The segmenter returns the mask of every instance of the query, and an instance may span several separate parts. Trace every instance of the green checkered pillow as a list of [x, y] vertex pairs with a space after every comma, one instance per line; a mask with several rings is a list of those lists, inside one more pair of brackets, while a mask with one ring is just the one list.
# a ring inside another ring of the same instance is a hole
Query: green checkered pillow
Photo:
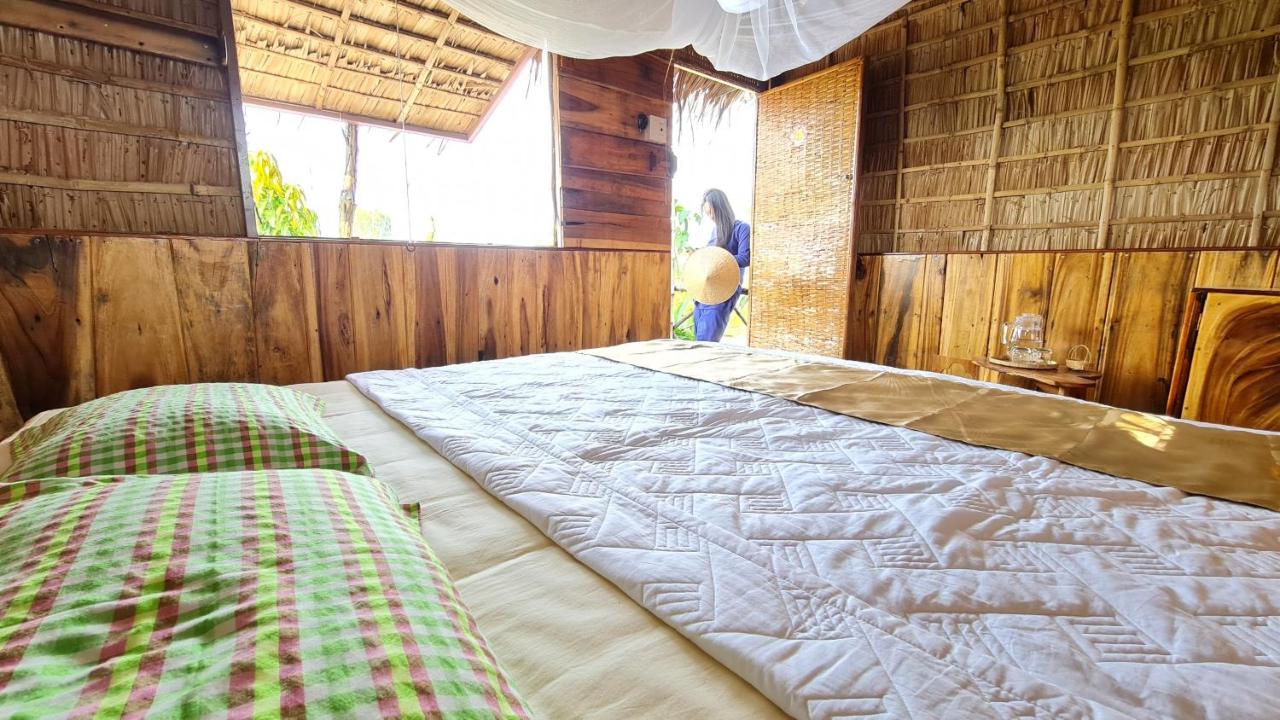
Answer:
[[369, 474], [365, 458], [345, 447], [321, 418], [321, 401], [313, 396], [282, 387], [238, 383], [161, 386], [121, 392], [62, 411], [48, 422], [19, 432], [12, 444], [13, 463], [0, 479], [10, 485], [0, 488], [0, 501], [24, 494], [22, 482], [51, 477], [169, 474], [279, 468], [322, 468]]
[[522, 719], [529, 716], [443, 568], [385, 484], [371, 478], [325, 470], [268, 470], [233, 473], [68, 479], [66, 488], [0, 506], [0, 717], [329, 718], [436, 718], [440, 720]]

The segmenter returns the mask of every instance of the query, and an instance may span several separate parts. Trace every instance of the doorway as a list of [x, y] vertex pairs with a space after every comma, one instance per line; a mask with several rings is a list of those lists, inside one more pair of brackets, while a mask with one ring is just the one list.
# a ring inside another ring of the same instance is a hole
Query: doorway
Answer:
[[[714, 225], [703, 213], [703, 195], [708, 189], [717, 188], [725, 192], [737, 219], [750, 223], [753, 216], [757, 100], [755, 94], [701, 74], [677, 68], [675, 75], [676, 100], [673, 107], [672, 148], [677, 160], [672, 182], [672, 336], [681, 339], [694, 339], [693, 301], [685, 288], [683, 277], [684, 263], [692, 252], [711, 243]], [[750, 269], [744, 273], [744, 291], [732, 313], [722, 341], [730, 344], [747, 345], [750, 313]]]

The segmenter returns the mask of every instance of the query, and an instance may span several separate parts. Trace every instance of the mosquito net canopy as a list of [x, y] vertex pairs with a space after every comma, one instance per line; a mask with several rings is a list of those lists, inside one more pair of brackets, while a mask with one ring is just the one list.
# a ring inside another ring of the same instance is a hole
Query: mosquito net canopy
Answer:
[[594, 58], [639, 54], [650, 50], [691, 46], [719, 69], [763, 80], [825, 56], [905, 4], [905, 0], [449, 0], [461, 13], [497, 32], [525, 44], [569, 57]]

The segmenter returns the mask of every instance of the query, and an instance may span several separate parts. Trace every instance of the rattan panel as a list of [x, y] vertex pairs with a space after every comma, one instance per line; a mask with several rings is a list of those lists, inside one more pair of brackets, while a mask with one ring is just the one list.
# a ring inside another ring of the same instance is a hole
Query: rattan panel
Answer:
[[839, 357], [845, 354], [846, 322], [853, 268], [853, 202], [862, 72], [862, 60], [856, 59], [763, 94], [759, 103], [751, 294], [750, 344], [757, 347], [801, 351]]

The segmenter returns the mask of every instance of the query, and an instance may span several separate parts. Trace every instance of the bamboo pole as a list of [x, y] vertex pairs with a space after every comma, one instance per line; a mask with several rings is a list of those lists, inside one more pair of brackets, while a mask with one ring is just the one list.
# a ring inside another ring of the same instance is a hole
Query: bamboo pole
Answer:
[[1110, 113], [1107, 156], [1105, 161], [1102, 202], [1095, 245], [1099, 248], [1107, 248], [1114, 209], [1115, 184], [1122, 131], [1124, 105], [1126, 97], [1130, 40], [1133, 23], [1133, 0], [1122, 0], [1121, 15], [1115, 70], [1113, 100]]
[[341, 15], [336, 24], [333, 41], [334, 46], [330, 52], [325, 73], [321, 73], [319, 88], [316, 93], [314, 107], [318, 109], [323, 108], [325, 96], [339, 56], [344, 52], [344, 41], [349, 26], [354, 4], [361, 0], [343, 0]]
[[998, 28], [997, 43], [997, 55], [995, 61], [996, 100], [995, 117], [992, 128], [991, 146], [987, 168], [986, 188], [984, 201], [983, 220], [984, 228], [980, 246], [984, 250], [989, 249], [993, 232], [994, 208], [1003, 130], [1007, 107], [1006, 86], [1006, 69], [1008, 50], [1008, 0], [1000, 0], [999, 5], [1000, 24]]
[[1272, 174], [1275, 167], [1277, 142], [1280, 135], [1280, 74], [1277, 74], [1273, 88], [1269, 122], [1264, 147], [1261, 153], [1261, 165], [1258, 172], [1254, 198], [1253, 215], [1250, 228], [1249, 241], [1250, 246], [1257, 247], [1262, 245], [1263, 228]]
[[896, 158], [895, 204], [893, 232], [901, 232], [903, 197], [904, 159], [906, 140], [906, 113], [908, 56], [909, 44], [909, 15], [904, 15], [900, 22], [901, 42], [899, 57], [899, 80], [898, 139]]
[[[398, 117], [398, 122], [404, 123], [415, 103], [424, 86], [431, 79], [437, 59], [460, 15], [457, 10], [453, 10], [450, 14], [445, 28], [439, 33], [427, 59], [424, 63], [413, 89], [406, 99]], [[509, 83], [512, 78], [507, 78]]]

